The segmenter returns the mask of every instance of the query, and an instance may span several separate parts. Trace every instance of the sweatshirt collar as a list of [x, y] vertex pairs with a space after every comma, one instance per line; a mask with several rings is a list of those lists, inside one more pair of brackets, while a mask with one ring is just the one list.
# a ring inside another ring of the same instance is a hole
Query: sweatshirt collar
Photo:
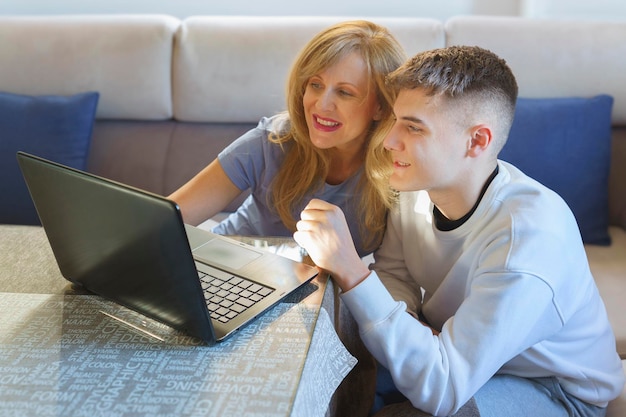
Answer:
[[451, 231], [461, 226], [470, 218], [477, 208], [488, 188], [499, 171], [499, 167], [497, 164], [496, 167], [490, 175], [484, 185], [476, 202], [469, 212], [462, 217], [456, 220], [450, 220], [446, 217], [441, 212], [437, 207], [433, 205], [433, 216], [436, 228], [441, 231]]

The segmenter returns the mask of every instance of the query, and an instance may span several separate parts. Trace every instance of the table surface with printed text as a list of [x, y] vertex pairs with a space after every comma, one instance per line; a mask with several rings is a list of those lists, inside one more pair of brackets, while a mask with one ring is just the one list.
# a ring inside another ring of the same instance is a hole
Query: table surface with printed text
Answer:
[[[221, 416], [325, 416], [334, 391], [357, 363], [339, 340], [328, 312], [323, 306], [334, 296], [326, 276], [321, 274], [310, 283], [224, 341], [210, 347], [189, 336], [98, 296], [77, 290], [61, 276], [43, 230], [39, 227], [1, 225], [0, 230], [0, 400], [3, 416]], [[269, 250], [297, 248], [289, 239], [239, 237], [244, 241]]]

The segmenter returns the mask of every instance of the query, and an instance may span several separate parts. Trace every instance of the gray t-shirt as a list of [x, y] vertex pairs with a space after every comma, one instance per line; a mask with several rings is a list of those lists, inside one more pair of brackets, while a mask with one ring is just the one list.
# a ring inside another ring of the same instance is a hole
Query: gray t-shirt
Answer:
[[[247, 132], [232, 143], [219, 154], [218, 158], [227, 175], [240, 190], [250, 189], [251, 193], [238, 209], [219, 224], [213, 228], [213, 232], [224, 235], [281, 236], [291, 236], [292, 232], [285, 227], [277, 213], [268, 204], [268, 195], [271, 184], [284, 158], [285, 150], [280, 146], [269, 141], [268, 137], [276, 118], [262, 118], [257, 127]], [[344, 212], [358, 253], [363, 256], [369, 253], [364, 248], [359, 231], [357, 210], [359, 201], [354, 194], [363, 171], [362, 167], [357, 173], [339, 185], [324, 184], [322, 188], [306, 196], [293, 212], [294, 218], [298, 219], [301, 211], [312, 198], [318, 198], [339, 206]]]

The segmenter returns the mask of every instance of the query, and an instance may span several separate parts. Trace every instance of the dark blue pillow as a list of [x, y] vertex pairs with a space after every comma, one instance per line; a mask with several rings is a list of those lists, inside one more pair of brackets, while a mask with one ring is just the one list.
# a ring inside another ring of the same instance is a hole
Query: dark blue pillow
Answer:
[[540, 99], [518, 98], [514, 122], [507, 142], [498, 158], [512, 163], [530, 176], [558, 193], [568, 204], [577, 220], [583, 241], [588, 244], [609, 245], [611, 241], [608, 231], [609, 218], [608, 199], [608, 181], [611, 151], [611, 117], [613, 98], [607, 95], [601, 95], [590, 98], [562, 98]]
[[95, 91], [71, 96], [27, 96], [0, 92], [0, 195], [4, 196], [0, 205], [0, 223], [13, 224], [40, 224], [17, 162], [16, 155], [17, 151], [25, 151], [79, 169], [85, 169], [99, 94]]

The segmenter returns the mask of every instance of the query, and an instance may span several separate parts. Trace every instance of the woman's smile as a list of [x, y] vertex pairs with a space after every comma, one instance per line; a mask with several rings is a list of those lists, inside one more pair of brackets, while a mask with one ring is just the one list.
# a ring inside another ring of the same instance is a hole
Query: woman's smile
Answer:
[[328, 132], [338, 130], [343, 124], [332, 119], [322, 117], [314, 113], [313, 118], [315, 125], [316, 129]]

